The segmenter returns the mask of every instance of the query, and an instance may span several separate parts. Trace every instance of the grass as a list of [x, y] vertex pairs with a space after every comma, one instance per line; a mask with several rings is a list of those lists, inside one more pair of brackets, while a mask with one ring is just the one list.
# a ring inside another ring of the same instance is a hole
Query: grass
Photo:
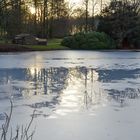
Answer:
[[26, 48], [36, 51], [40, 51], [55, 50], [64, 50], [68, 49], [68, 48], [61, 45], [61, 40], [63, 39], [51, 39], [50, 41], [49, 39], [47, 45], [29, 45], [25, 46]]
[[5, 39], [0, 38], [0, 44], [10, 43], [10, 41]]
[[62, 39], [50, 39], [48, 40], [47, 45], [24, 45], [12, 44], [11, 41], [9, 41], [6, 43], [4, 42], [6, 41], [1, 39], [0, 42], [0, 52], [17, 52], [32, 51], [42, 51], [57, 50], [67, 50], [70, 48], [62, 46], [61, 43]]

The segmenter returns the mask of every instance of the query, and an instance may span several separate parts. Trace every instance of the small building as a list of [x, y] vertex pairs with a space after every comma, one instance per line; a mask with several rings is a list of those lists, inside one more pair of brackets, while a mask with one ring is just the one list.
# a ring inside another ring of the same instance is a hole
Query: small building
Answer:
[[47, 45], [47, 39], [41, 39], [29, 34], [18, 34], [20, 35], [16, 35], [12, 41], [13, 44], [30, 45]]

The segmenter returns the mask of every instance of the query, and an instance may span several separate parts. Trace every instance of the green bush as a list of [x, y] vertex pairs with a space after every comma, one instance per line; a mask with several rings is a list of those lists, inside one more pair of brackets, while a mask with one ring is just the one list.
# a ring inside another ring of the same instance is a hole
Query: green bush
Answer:
[[91, 32], [87, 33], [81, 32], [79, 33], [72, 35], [74, 36], [69, 36], [64, 38], [61, 43], [61, 45], [74, 49], [92, 49], [90, 50], [95, 49], [114, 49], [116, 47], [113, 39], [110, 38], [107, 34], [98, 32]]

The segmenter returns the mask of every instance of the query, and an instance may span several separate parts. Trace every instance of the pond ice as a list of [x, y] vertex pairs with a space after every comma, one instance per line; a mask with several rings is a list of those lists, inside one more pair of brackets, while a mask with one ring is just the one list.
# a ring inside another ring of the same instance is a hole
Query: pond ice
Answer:
[[9, 112], [10, 104], [8, 98], [12, 98], [14, 105], [14, 111], [11, 124], [15, 127], [18, 123], [20, 125], [28, 123], [31, 117], [30, 116], [36, 107], [36, 111], [33, 127], [36, 126], [36, 132], [34, 138], [36, 140], [47, 140], [45, 139], [54, 140], [58, 139], [63, 140], [104, 140], [133, 140], [131, 139], [139, 140], [140, 115], [139, 111], [140, 99], [139, 101], [140, 91], [140, 52], [104, 52], [82, 51], [51, 51], [47, 52], [12, 53], [4, 53], [0, 54], [0, 123], [2, 124], [4, 120], [4, 112]]

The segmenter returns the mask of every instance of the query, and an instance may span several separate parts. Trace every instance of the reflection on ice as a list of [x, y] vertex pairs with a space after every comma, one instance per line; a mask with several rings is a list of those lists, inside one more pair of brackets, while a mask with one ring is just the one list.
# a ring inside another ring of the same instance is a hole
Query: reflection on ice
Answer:
[[[139, 98], [140, 76], [140, 60], [139, 53], [123, 52], [93, 52], [89, 51], [85, 52], [75, 51], [54, 51], [52, 52], [36, 52], [17, 54], [0, 55], [0, 101], [3, 101], [7, 99], [12, 97], [15, 102], [19, 105], [32, 109], [36, 108], [39, 112], [37, 116], [43, 116], [56, 117], [60, 115], [65, 115], [71, 112], [76, 112], [86, 110], [91, 111], [90, 115], [95, 113], [92, 111], [99, 107], [103, 106], [112, 105], [116, 105], [119, 107], [124, 107], [129, 104], [128, 100], [135, 100]], [[51, 115], [52, 111], [54, 116]]]
[[[110, 70], [96, 69], [84, 67], [76, 67], [72, 68], [60, 67], [53, 67], [44, 69], [31, 67], [26, 69], [0, 69], [0, 100], [5, 99], [12, 97], [13, 99], [18, 101], [19, 99], [26, 100], [31, 100], [34, 96], [41, 97], [42, 95], [43, 100], [23, 104], [32, 108], [40, 109], [44, 108], [48, 108], [57, 115], [65, 115], [71, 112], [76, 112], [84, 109], [93, 110], [97, 107], [101, 106], [105, 106], [109, 101], [113, 100], [118, 103], [118, 106], [124, 107], [125, 102], [129, 99], [135, 99], [139, 97], [140, 92], [139, 88], [140, 84], [140, 69], [127, 70], [123, 69], [114, 69]], [[137, 84], [133, 85], [134, 79]], [[46, 116], [50, 116], [50, 114], [46, 114]]]
[[133, 140], [131, 139], [139, 140], [139, 132], [140, 116], [139, 111], [140, 99], [140, 53], [126, 52], [104, 52], [82, 51], [51, 51], [49, 52], [14, 53], [0, 55], [0, 127], [6, 118], [3, 112], [9, 112], [10, 106], [8, 98], [12, 98], [14, 106], [11, 124], [16, 129], [17, 124], [21, 126], [26, 124], [32, 115], [33, 110], [36, 109], [33, 127], [37, 125], [37, 130], [35, 134], [35, 140], [50, 138], [50, 140], [63, 139], [77, 139], [81, 140], [90, 139], [106, 139], [111, 140], [116, 139], [121, 140], [122, 138], [126, 140]]
[[120, 107], [124, 107], [126, 105], [127, 101], [127, 100], [132, 99], [136, 99], [140, 97], [140, 89], [126, 88], [124, 88], [126, 89], [121, 91], [113, 89], [108, 90], [109, 96], [110, 94], [110, 99], [118, 102], [119, 104], [120, 102]]

